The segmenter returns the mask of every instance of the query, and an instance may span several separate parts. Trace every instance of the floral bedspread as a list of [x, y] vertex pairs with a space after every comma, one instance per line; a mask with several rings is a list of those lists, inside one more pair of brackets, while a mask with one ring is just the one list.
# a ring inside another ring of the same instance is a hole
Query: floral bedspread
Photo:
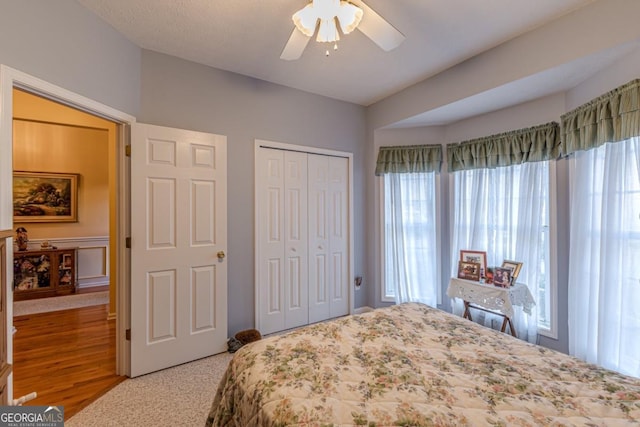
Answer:
[[251, 343], [238, 351], [230, 364], [218, 389], [207, 422], [208, 426], [560, 426], [640, 426], [640, 380], [599, 368], [563, 354], [524, 342], [442, 311], [420, 304], [408, 303], [311, 326]]

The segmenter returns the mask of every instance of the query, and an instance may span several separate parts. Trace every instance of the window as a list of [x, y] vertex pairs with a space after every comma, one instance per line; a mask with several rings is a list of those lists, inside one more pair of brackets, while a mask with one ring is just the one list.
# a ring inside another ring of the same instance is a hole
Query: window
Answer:
[[394, 301], [398, 302], [417, 301], [433, 306], [437, 305], [440, 293], [439, 266], [439, 255], [437, 234], [436, 203], [437, 196], [436, 185], [437, 178], [435, 171], [426, 173], [390, 173], [384, 175], [383, 248], [383, 301]]
[[571, 230], [569, 272], [569, 349], [571, 354], [589, 362], [630, 375], [640, 377], [640, 311], [640, 271], [636, 267], [640, 254], [640, 136], [623, 141], [605, 144], [587, 151], [576, 152], [572, 161], [571, 194]]
[[537, 339], [537, 332], [550, 333], [554, 326], [554, 313], [550, 306], [555, 296], [551, 287], [550, 242], [550, 170], [553, 166], [547, 160], [490, 169], [473, 169], [454, 172], [453, 207], [452, 275], [457, 273], [457, 255], [461, 249], [486, 250], [488, 266], [500, 266], [505, 259], [524, 263], [517, 281], [527, 284], [536, 302], [536, 312], [518, 320], [518, 336], [533, 342]]

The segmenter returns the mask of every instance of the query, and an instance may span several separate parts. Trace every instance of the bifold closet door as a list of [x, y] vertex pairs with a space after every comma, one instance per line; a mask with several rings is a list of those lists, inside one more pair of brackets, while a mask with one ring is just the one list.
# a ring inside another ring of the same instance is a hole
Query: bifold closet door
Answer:
[[257, 180], [258, 204], [257, 208], [258, 222], [258, 282], [259, 327], [262, 333], [266, 334], [308, 324], [308, 289], [307, 280], [308, 274], [307, 153], [262, 148], [258, 151]]
[[309, 319], [310, 323], [349, 314], [349, 262], [348, 195], [349, 183], [348, 162], [347, 158], [308, 154], [309, 195]]

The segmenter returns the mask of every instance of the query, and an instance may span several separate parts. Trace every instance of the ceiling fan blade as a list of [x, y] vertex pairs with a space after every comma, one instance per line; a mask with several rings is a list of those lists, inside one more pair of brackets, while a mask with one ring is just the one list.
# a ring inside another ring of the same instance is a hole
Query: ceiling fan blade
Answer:
[[309, 41], [311, 37], [305, 35], [294, 27], [293, 31], [290, 37], [281, 54], [280, 58], [284, 60], [295, 60], [300, 58]]
[[362, 20], [357, 28], [384, 50], [389, 51], [399, 46], [404, 41], [405, 36], [367, 5], [361, 1], [354, 1], [355, 4], [362, 8], [364, 13]]

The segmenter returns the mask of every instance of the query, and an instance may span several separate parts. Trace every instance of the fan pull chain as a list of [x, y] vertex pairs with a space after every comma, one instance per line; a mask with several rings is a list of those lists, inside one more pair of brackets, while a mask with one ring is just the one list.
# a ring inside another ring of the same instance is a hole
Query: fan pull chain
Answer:
[[[338, 50], [338, 46], [337, 41], [334, 45], [333, 50], [336, 51]], [[328, 48], [325, 53], [325, 54], [327, 57], [330, 56], [330, 53]]]

